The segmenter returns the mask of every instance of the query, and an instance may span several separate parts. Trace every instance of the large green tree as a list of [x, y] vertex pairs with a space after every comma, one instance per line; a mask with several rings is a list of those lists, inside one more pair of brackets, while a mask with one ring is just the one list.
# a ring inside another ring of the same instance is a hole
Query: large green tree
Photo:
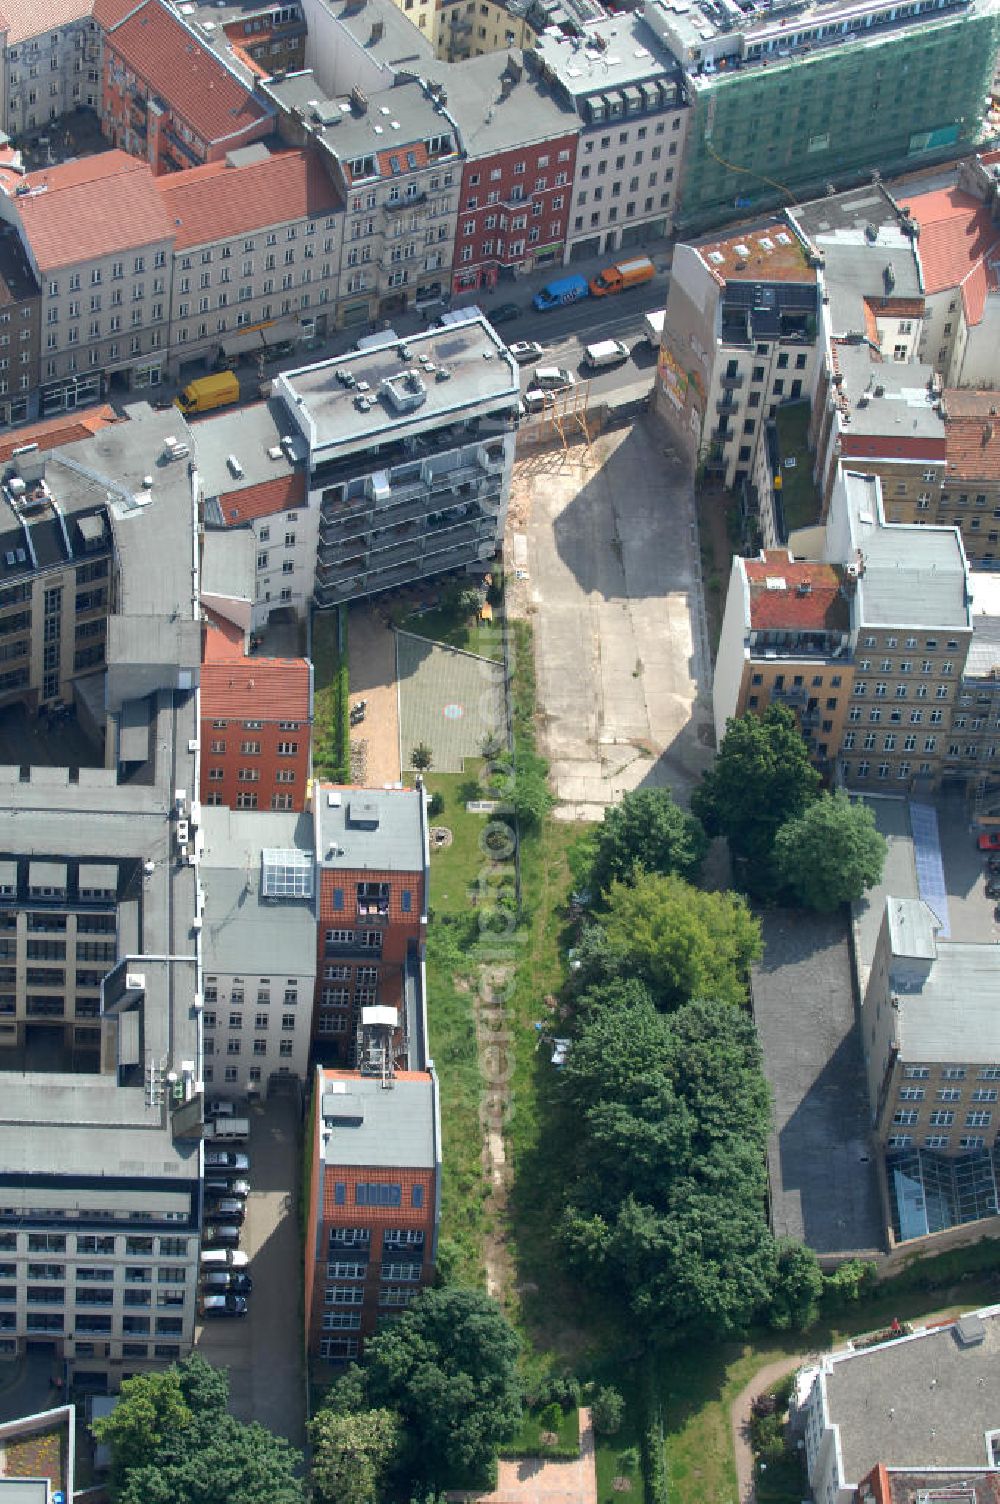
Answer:
[[753, 714], [730, 720], [715, 762], [694, 791], [691, 807], [710, 835], [726, 835], [734, 856], [746, 862], [744, 879], [750, 892], [765, 893], [773, 887], [772, 852], [777, 831], [787, 820], [799, 817], [818, 795], [821, 782], [792, 712], [783, 706], [771, 704], [761, 717]]
[[765, 1144], [771, 1118], [755, 1029], [748, 1014], [716, 999], [690, 1002], [666, 1016], [647, 999], [596, 1010], [581, 1027], [562, 1078], [579, 1126], [576, 1176], [568, 1186], [563, 1231], [567, 1251], [583, 1277], [613, 1298], [624, 1296], [632, 1314], [650, 1335], [723, 1334], [737, 1330], [769, 1306], [775, 1274], [775, 1248], [766, 1220]]
[[761, 955], [760, 926], [739, 895], [728, 892], [708, 892], [693, 887], [677, 876], [641, 875], [631, 887], [615, 881], [607, 894], [607, 912], [602, 925], [611, 953], [620, 958], [626, 972], [644, 981], [661, 1007], [672, 1009], [694, 997], [708, 997], [734, 1005], [745, 1003], [750, 964]]
[[117, 1496], [118, 1504], [218, 1504], [225, 1500], [235, 1504], [303, 1504], [303, 1487], [296, 1473], [302, 1454], [258, 1424], [245, 1425], [228, 1414], [209, 1412], [161, 1442], [152, 1461], [130, 1470]]
[[590, 879], [593, 889], [603, 893], [614, 880], [630, 884], [642, 873], [667, 875], [676, 874], [688, 880], [695, 879], [708, 843], [699, 820], [677, 807], [669, 789], [654, 788], [626, 793], [619, 804], [606, 809], [603, 822], [596, 830], [594, 860]]
[[116, 1497], [123, 1497], [122, 1490], [129, 1475], [153, 1461], [161, 1445], [169, 1438], [187, 1434], [195, 1418], [184, 1396], [177, 1367], [172, 1367], [165, 1370], [138, 1375], [123, 1381], [117, 1406], [111, 1415], [94, 1423], [94, 1433], [98, 1442], [108, 1445], [111, 1451], [111, 1488]]
[[400, 1415], [407, 1447], [405, 1469], [413, 1482], [432, 1486], [470, 1486], [488, 1479], [499, 1445], [515, 1435], [521, 1418], [522, 1389], [517, 1367], [519, 1341], [498, 1304], [481, 1291], [456, 1286], [426, 1291], [394, 1322], [367, 1342], [364, 1357], [370, 1403]]
[[805, 906], [819, 911], [831, 911], [845, 903], [859, 899], [866, 890], [881, 880], [887, 848], [869, 808], [861, 802], [853, 802], [841, 791], [821, 796], [798, 816], [785, 822], [778, 831], [774, 843], [775, 873]]
[[311, 1477], [314, 1498], [322, 1504], [375, 1504], [382, 1496], [383, 1484], [395, 1459], [400, 1437], [399, 1418], [389, 1410], [369, 1409], [353, 1413], [341, 1413], [328, 1409], [321, 1409], [310, 1424], [310, 1436], [313, 1447]]

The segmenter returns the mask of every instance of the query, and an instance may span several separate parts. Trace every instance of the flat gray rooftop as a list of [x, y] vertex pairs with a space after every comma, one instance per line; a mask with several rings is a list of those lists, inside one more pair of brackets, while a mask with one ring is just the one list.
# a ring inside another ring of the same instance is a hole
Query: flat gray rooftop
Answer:
[[234, 811], [223, 807], [203, 808], [204, 851], [200, 871], [206, 899], [203, 939], [205, 972], [312, 975], [315, 971], [315, 921], [313, 897], [265, 897], [262, 888], [262, 854], [264, 850], [295, 851], [313, 860], [313, 823], [309, 814]]
[[[542, 79], [530, 74], [510, 84], [510, 57], [518, 68], [524, 65], [521, 52], [513, 50], [485, 54], [455, 63], [438, 62], [426, 70], [426, 76], [446, 86], [448, 111], [458, 124], [465, 150], [472, 158], [550, 138], [561, 131], [574, 132], [579, 126], [578, 113]], [[554, 155], [550, 164], [553, 174], [559, 170]]]
[[[519, 399], [519, 369], [484, 317], [464, 323], [407, 337], [404, 342], [352, 353], [314, 365], [281, 373], [275, 386], [309, 442], [315, 462], [333, 451], [350, 452], [384, 440], [388, 436], [402, 436], [467, 418], [494, 407], [512, 407]], [[383, 386], [390, 379], [407, 407], [402, 411]], [[348, 389], [337, 380], [337, 372], [350, 372], [358, 386]], [[400, 343], [405, 344], [407, 356], [399, 355]]]
[[342, 1166], [384, 1168], [403, 1167], [433, 1169], [437, 1161], [433, 1081], [429, 1075], [409, 1075], [396, 1078], [391, 1089], [384, 1088], [379, 1079], [323, 1072], [316, 1087], [322, 1092], [321, 1115], [324, 1122], [324, 1162], [327, 1167]]
[[914, 626], [968, 633], [971, 629], [971, 603], [966, 591], [967, 566], [957, 528], [885, 523], [877, 478], [857, 472], [845, 471], [851, 539], [863, 556], [864, 568], [857, 582], [858, 621], [862, 625]]
[[315, 813], [319, 858], [324, 869], [418, 872], [424, 869], [426, 838], [422, 815], [422, 794], [416, 790], [334, 789], [322, 786], [316, 790]]
[[977, 1345], [962, 1347], [951, 1326], [832, 1360], [825, 1381], [829, 1421], [839, 1427], [844, 1483], [853, 1488], [878, 1463], [915, 1468], [987, 1466], [991, 1463], [984, 1434], [997, 1428], [997, 1375], [1000, 1370], [1000, 1322], [994, 1306], [984, 1317], [985, 1339]]
[[[282, 401], [271, 399], [244, 407], [226, 410], [200, 419], [190, 425], [198, 470], [205, 497], [215, 497], [255, 486], [269, 480], [282, 478], [302, 467], [282, 447], [282, 439], [296, 432]], [[243, 475], [235, 475], [229, 464], [230, 457], [237, 460]]]
[[991, 944], [945, 941], [938, 944], [937, 955], [921, 988], [910, 987], [900, 997], [900, 1033], [905, 1059], [960, 1064], [971, 1061], [991, 1063], [1000, 1058], [1000, 951]]
[[572, 98], [579, 99], [612, 89], [675, 75], [678, 71], [677, 61], [639, 11], [621, 12], [587, 24], [579, 38], [545, 33], [537, 39], [533, 50]]
[[203, 594], [231, 598], [253, 600], [255, 592], [256, 538], [251, 529], [207, 529], [204, 535], [201, 570], [201, 583]]
[[774, 1128], [768, 1150], [772, 1226], [776, 1235], [805, 1243], [821, 1254], [840, 1254], [883, 1249], [884, 1238], [869, 1130], [869, 1115], [860, 1045], [857, 1033], [847, 932], [842, 918], [779, 910], [763, 914], [764, 954], [752, 977], [754, 1011], [774, 1106]]

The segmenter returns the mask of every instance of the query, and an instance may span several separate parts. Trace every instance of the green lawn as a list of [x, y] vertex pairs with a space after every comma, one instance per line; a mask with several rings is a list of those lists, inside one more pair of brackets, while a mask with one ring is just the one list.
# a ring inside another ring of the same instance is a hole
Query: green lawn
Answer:
[[[539, 1407], [525, 1410], [520, 1431], [513, 1441], [501, 1449], [501, 1455], [511, 1456], [544, 1455], [545, 1451], [540, 1441], [541, 1429], [539, 1418]], [[560, 1411], [560, 1419], [557, 1432], [559, 1449], [579, 1449], [579, 1411], [575, 1407], [567, 1411]]]
[[[340, 611], [314, 612], [312, 619], [312, 655], [314, 686], [314, 716], [313, 765], [317, 777], [338, 782], [349, 782], [349, 753], [347, 719], [349, 688], [347, 679], [346, 658], [342, 660], [338, 646], [338, 622]], [[344, 627], [346, 643], [346, 612]]]
[[442, 607], [421, 612], [412, 612], [393, 621], [399, 629], [485, 657], [499, 660], [502, 655], [502, 623], [480, 623], [474, 615], [465, 616], [456, 609], [446, 604]]
[[[807, 439], [810, 411], [809, 402], [797, 402], [779, 405], [775, 417], [781, 463], [781, 503], [787, 531], [817, 524], [820, 515], [821, 499], [812, 475], [813, 457], [809, 451]], [[794, 457], [795, 463], [792, 468], [786, 468], [785, 461]]]

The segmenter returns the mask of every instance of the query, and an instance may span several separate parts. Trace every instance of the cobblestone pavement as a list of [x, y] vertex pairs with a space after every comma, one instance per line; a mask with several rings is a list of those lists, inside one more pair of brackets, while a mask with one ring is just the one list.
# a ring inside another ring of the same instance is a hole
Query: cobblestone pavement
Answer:
[[400, 700], [402, 755], [406, 764], [413, 747], [422, 741], [432, 748], [434, 770], [441, 772], [462, 772], [464, 759], [478, 756], [486, 733], [500, 733], [503, 725], [503, 664], [432, 642], [407, 632], [396, 633]]

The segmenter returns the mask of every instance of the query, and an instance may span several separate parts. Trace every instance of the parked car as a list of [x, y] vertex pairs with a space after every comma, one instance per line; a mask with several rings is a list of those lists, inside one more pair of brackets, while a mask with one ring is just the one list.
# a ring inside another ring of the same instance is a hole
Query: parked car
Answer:
[[985, 886], [986, 896], [991, 899], [1000, 899], [1000, 878], [988, 880]]
[[201, 1313], [204, 1318], [244, 1317], [248, 1311], [248, 1303], [245, 1297], [228, 1294], [223, 1295], [206, 1295], [201, 1302]]
[[543, 390], [558, 390], [576, 384], [576, 377], [566, 368], [555, 366], [538, 366], [534, 372], [533, 387]]
[[241, 1235], [241, 1224], [230, 1221], [208, 1223], [203, 1227], [202, 1238], [203, 1246], [208, 1249], [220, 1248], [233, 1249], [238, 1245]]
[[253, 1283], [252, 1279], [248, 1274], [228, 1269], [211, 1269], [203, 1274], [201, 1282], [203, 1291], [207, 1293], [230, 1293], [248, 1296], [252, 1291]]
[[978, 840], [978, 848], [983, 851], [1000, 851], [1000, 831], [993, 831], [979, 835]]
[[245, 1202], [241, 1199], [230, 1195], [227, 1190], [225, 1194], [214, 1196], [206, 1194], [207, 1214], [224, 1222], [242, 1225], [245, 1218]]
[[213, 1177], [204, 1179], [204, 1189], [206, 1198], [212, 1200], [233, 1197], [244, 1201], [249, 1194], [250, 1186], [249, 1181], [242, 1179], [236, 1180], [226, 1177]]
[[526, 364], [532, 360], [537, 359], [542, 355], [542, 346], [536, 341], [515, 341], [508, 346], [509, 352], [519, 364]]
[[507, 323], [521, 316], [521, 310], [517, 305], [510, 303], [501, 303], [486, 313], [488, 320], [492, 325]]
[[232, 1269], [237, 1270], [245, 1269], [249, 1262], [249, 1256], [245, 1251], [234, 1248], [216, 1248], [202, 1251], [200, 1258], [200, 1265], [203, 1273], [211, 1271]]
[[996, 872], [1000, 872], [1000, 853], [996, 854], [990, 855], [986, 858], [986, 870], [991, 873]]
[[210, 1169], [229, 1170], [246, 1173], [250, 1171], [250, 1161], [248, 1155], [236, 1151], [216, 1150], [205, 1150], [205, 1162], [206, 1170]]

